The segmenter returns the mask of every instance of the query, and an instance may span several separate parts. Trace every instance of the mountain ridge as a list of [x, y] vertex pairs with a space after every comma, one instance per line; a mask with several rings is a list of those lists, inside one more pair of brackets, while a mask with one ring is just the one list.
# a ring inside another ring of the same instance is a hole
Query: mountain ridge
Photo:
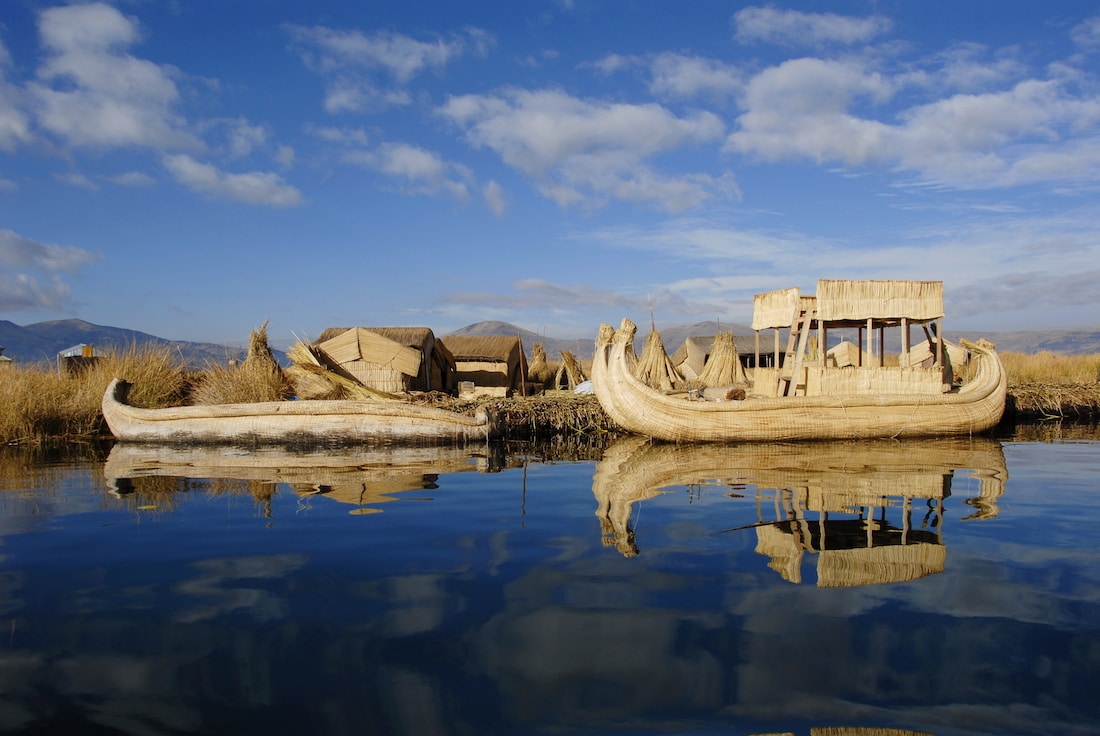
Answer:
[[[187, 365], [196, 368], [242, 358], [246, 351], [247, 337], [240, 347], [214, 343], [172, 340], [130, 329], [98, 325], [80, 319], [72, 318], [20, 326], [6, 320], [0, 320], [0, 345], [5, 356], [21, 363], [53, 362], [59, 352], [81, 344], [91, 345], [100, 353], [137, 347], [165, 347], [178, 351]], [[1100, 353], [1100, 328], [1095, 329], [1039, 330], [984, 332], [969, 330], [946, 330], [945, 335], [949, 340], [986, 338], [1004, 352], [1036, 353], [1043, 351], [1073, 355]], [[472, 323], [442, 335], [444, 339], [449, 335], [519, 336], [529, 357], [534, 344], [542, 344], [550, 360], [558, 359], [564, 349], [570, 351], [579, 359], [590, 359], [594, 353], [595, 333], [587, 337], [570, 339], [550, 337], [498, 319]], [[732, 331], [742, 350], [752, 348], [754, 337], [751, 327], [742, 324], [705, 321], [691, 324], [667, 327], [659, 330], [667, 352], [674, 352], [687, 337], [714, 335], [721, 331]], [[639, 349], [649, 331], [648, 326], [639, 326], [636, 344]], [[772, 336], [762, 335], [763, 350], [771, 350]], [[285, 366], [286, 357], [284, 352], [275, 349], [276, 356]]]

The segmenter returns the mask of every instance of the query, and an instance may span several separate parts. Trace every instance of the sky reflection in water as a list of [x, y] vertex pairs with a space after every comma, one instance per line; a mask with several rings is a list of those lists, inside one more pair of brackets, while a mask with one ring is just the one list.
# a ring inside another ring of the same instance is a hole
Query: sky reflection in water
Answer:
[[628, 439], [609, 445], [598, 462], [541, 461], [496, 453], [367, 451], [308, 455], [116, 447], [105, 463], [40, 464], [11, 453], [0, 459], [0, 632], [0, 730], [153, 733], [640, 733], [809, 733], [828, 726], [896, 728], [937, 734], [1100, 733], [1100, 544], [1099, 442], [1005, 443], [983, 440], [674, 448]]

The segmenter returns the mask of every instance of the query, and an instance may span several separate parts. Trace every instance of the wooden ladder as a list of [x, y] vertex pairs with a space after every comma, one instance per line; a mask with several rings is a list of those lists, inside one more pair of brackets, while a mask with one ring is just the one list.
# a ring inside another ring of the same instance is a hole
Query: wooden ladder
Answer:
[[803, 366], [811, 326], [816, 318], [816, 310], [801, 312], [799, 317], [791, 327], [788, 339], [788, 344], [784, 359], [784, 366], [783, 375], [780, 380], [779, 395], [786, 396], [793, 396], [797, 394], [799, 377]]

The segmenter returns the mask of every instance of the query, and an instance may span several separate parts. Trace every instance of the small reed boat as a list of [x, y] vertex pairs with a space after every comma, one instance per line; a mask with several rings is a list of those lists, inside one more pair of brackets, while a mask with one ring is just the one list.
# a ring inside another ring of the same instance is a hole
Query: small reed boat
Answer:
[[[1006, 373], [993, 345], [985, 341], [964, 342], [971, 377], [958, 386], [942, 334], [942, 282], [884, 281], [819, 281], [817, 297], [802, 296], [796, 288], [756, 295], [753, 326], [758, 337], [753, 362], [741, 386], [715, 391], [657, 389], [642, 379], [633, 346], [637, 327], [626, 318], [617, 331], [607, 324], [601, 326], [591, 373], [595, 395], [611, 419], [627, 431], [670, 442], [717, 442], [924, 437], [979, 434], [997, 425], [1003, 415], [1007, 392]], [[854, 328], [860, 332], [854, 360], [839, 360], [833, 352], [811, 347], [828, 345], [829, 330]], [[885, 327], [901, 327], [902, 350], [897, 365], [885, 365], [882, 332]], [[776, 329], [774, 356], [760, 355], [760, 330]], [[910, 348], [910, 327], [923, 326], [929, 345]], [[872, 337], [878, 329], [879, 345], [877, 356], [862, 349], [863, 331]], [[785, 355], [779, 352], [779, 329], [790, 331]]]
[[131, 442], [256, 445], [275, 444], [292, 445], [399, 444], [463, 444], [486, 441], [498, 435], [497, 423], [492, 413], [482, 406], [473, 417], [438, 408], [399, 402], [344, 400], [307, 400], [185, 406], [154, 409], [138, 408], [127, 403], [130, 383], [115, 378], [106, 390], [102, 402], [102, 414], [117, 440]]

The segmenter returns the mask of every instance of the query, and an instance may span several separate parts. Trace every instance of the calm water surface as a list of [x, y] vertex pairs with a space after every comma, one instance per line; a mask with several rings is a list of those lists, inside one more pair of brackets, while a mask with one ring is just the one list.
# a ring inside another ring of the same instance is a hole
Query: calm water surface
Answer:
[[974, 440], [676, 448], [627, 439], [612, 443], [591, 461], [554, 461], [499, 451], [373, 451], [303, 454], [116, 446], [103, 461], [48, 462], [15, 450], [0, 455], [0, 726], [3, 733], [268, 734], [788, 733], [793, 734], [1100, 734], [1100, 443], [1095, 438], [1052, 441]]

